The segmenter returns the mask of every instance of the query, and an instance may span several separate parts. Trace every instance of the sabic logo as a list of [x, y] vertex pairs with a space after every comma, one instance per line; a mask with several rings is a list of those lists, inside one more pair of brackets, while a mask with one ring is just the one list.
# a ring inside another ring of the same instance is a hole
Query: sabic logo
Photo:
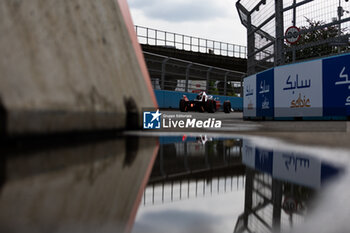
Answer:
[[156, 112], [143, 112], [143, 129], [160, 129], [161, 127], [161, 114], [158, 109]]

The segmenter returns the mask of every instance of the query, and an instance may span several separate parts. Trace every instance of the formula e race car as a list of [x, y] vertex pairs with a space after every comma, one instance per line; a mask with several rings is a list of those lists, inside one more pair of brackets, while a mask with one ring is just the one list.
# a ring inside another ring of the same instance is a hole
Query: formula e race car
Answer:
[[[181, 112], [194, 111], [203, 112], [207, 111], [209, 113], [213, 113], [220, 109], [221, 104], [220, 101], [214, 99], [212, 95], [208, 95], [204, 92], [200, 92], [194, 100], [189, 100], [187, 96], [183, 94], [183, 98], [182, 98], [179, 103], [179, 107]], [[225, 101], [223, 106], [224, 110], [225, 113], [229, 113], [231, 110], [231, 104], [229, 101]]]

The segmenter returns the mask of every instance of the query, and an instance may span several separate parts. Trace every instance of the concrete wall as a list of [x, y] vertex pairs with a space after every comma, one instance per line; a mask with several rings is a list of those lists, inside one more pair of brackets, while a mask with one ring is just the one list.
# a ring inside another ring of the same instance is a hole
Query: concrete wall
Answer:
[[125, 103], [135, 102], [135, 109], [129, 111], [140, 112], [141, 108], [157, 106], [151, 87], [148, 75], [132, 24], [125, 0], [72, 0], [68, 1], [46, 0], [2, 0], [0, 5], [0, 122], [1, 133], [12, 135], [38, 133], [50, 133], [83, 130], [106, 129], [121, 129], [126, 127], [127, 121], [127, 108]]
[[[179, 107], [179, 102], [181, 98], [182, 98], [184, 94], [191, 100], [192, 100], [196, 98], [197, 94], [193, 93], [189, 93], [173, 91], [155, 90], [155, 95], [158, 102], [159, 108], [171, 108], [178, 109]], [[243, 98], [239, 97], [221, 96], [217, 95], [213, 95], [215, 99], [216, 98], [221, 102], [221, 106], [222, 106], [224, 101], [229, 100], [231, 103], [232, 108], [235, 110], [243, 110]]]

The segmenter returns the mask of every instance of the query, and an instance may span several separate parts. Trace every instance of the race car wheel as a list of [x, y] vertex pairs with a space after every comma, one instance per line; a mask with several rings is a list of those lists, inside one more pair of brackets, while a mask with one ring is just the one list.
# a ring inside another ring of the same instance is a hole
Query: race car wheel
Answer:
[[205, 110], [205, 103], [203, 102], [198, 102], [196, 106], [197, 106], [197, 111], [200, 112], [204, 112]]
[[213, 107], [215, 113], [217, 110], [217, 104], [215, 100], [213, 100]]
[[188, 105], [187, 101], [186, 101], [182, 99], [181, 98], [179, 105], [180, 111], [183, 112], [187, 112], [188, 110]]
[[214, 113], [216, 110], [216, 102], [213, 100], [208, 100], [207, 103], [207, 112], [210, 113]]
[[225, 113], [230, 113], [231, 111], [231, 103], [229, 101], [225, 101], [223, 107]]

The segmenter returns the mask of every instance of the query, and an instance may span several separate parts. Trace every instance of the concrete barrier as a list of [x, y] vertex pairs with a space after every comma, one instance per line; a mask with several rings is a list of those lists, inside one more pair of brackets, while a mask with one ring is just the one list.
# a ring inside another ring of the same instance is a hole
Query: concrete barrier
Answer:
[[153, 108], [157, 106], [141, 50], [136, 37], [127, 4], [125, 0], [83, 0], [60, 1], [54, 0], [5, 0], [0, 2], [0, 108], [1, 134], [16, 135], [38, 133], [53, 133], [86, 130], [117, 129], [125, 129], [128, 125], [135, 127], [142, 124], [138, 119], [142, 108]]
[[[184, 94], [191, 100], [196, 98], [197, 94], [193, 93], [179, 92], [175, 91], [155, 90], [155, 95], [160, 109], [161, 108], [169, 108], [178, 109], [179, 107], [179, 102], [182, 97]], [[236, 110], [242, 111], [243, 109], [243, 99], [240, 97], [223, 96], [217, 95], [213, 95], [213, 97], [220, 101], [222, 105], [224, 101], [229, 100], [233, 109]]]

